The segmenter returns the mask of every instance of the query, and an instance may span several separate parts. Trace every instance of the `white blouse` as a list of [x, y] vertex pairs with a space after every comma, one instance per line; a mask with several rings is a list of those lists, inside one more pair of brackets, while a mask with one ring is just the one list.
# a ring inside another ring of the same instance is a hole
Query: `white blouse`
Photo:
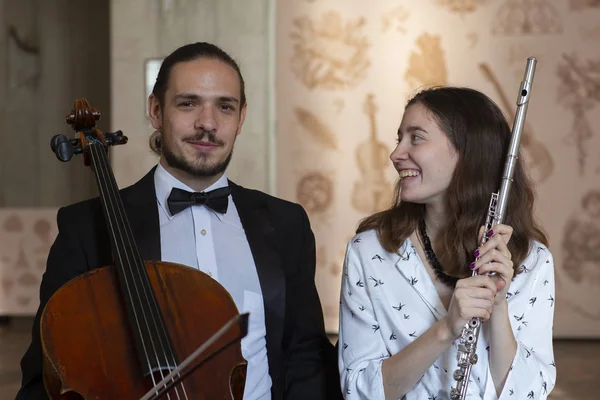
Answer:
[[[385, 399], [381, 369], [383, 360], [399, 352], [447, 314], [446, 310], [423, 264], [409, 238], [404, 242], [398, 254], [390, 254], [382, 248], [374, 231], [367, 231], [357, 235], [348, 243], [342, 280], [340, 313], [339, 362], [342, 390], [346, 399]], [[511, 283], [507, 297], [510, 322], [518, 347], [502, 392], [498, 398], [489, 368], [488, 350], [489, 336], [487, 324], [483, 324], [477, 347], [479, 361], [472, 367], [467, 399], [500, 400], [545, 400], [555, 384], [556, 374], [552, 343], [552, 332], [554, 309], [554, 268], [551, 253], [542, 243], [533, 242], [529, 254]], [[457, 366], [457, 340], [434, 363], [403, 399], [408, 400], [448, 400], [450, 388], [456, 385], [452, 375]]]

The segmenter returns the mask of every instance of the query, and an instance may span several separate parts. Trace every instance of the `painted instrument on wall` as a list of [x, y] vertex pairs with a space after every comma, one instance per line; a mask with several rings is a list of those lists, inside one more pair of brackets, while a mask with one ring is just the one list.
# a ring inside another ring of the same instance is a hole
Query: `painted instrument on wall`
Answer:
[[385, 171], [389, 164], [389, 151], [385, 144], [377, 139], [377, 134], [376, 115], [378, 108], [375, 102], [375, 96], [369, 92], [366, 98], [363, 108], [364, 112], [369, 116], [370, 126], [370, 132], [369, 139], [359, 145], [356, 151], [356, 160], [361, 173], [361, 179], [356, 181], [354, 185], [351, 199], [353, 207], [361, 212], [370, 213], [380, 211], [388, 207], [390, 202], [390, 196], [393, 192], [385, 176]]
[[[484, 229], [480, 245], [486, 244], [488, 237], [484, 234], [496, 225], [502, 223], [505, 213], [515, 167], [518, 156], [520, 142], [523, 130], [537, 61], [534, 57], [529, 57], [527, 63], [524, 78], [521, 83], [517, 100], [517, 109], [513, 125], [509, 147], [502, 179], [501, 187], [498, 193], [492, 193]], [[459, 341], [457, 357], [458, 367], [453, 374], [453, 378], [457, 383], [456, 387], [451, 388], [450, 396], [451, 400], [465, 400], [472, 366], [477, 363], [477, 344], [482, 321], [478, 318], [472, 318], [463, 329]], [[474, 270], [473, 275], [478, 274]]]

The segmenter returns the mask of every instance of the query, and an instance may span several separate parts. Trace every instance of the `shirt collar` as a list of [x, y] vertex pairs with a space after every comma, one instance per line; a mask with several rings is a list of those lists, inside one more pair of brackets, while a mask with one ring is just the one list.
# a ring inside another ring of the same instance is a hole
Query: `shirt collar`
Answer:
[[[159, 205], [165, 212], [169, 219], [173, 219], [174, 217], [168, 209], [167, 200], [173, 188], [177, 188], [192, 192], [196, 191], [173, 176], [159, 163], [155, 171], [154, 178], [156, 195]], [[204, 192], [206, 192], [228, 186], [228, 180], [227, 175], [225, 172], [217, 181], [205, 189]], [[208, 209], [211, 213], [212, 211], [222, 222], [224, 215]], [[229, 200], [231, 207], [231, 194]]]
[[396, 264], [396, 268], [410, 284], [415, 291], [435, 316], [438, 320], [444, 317], [447, 313], [433, 282], [427, 271], [423, 262], [420, 258], [409, 236], [405, 241], [400, 249], [400, 256]]

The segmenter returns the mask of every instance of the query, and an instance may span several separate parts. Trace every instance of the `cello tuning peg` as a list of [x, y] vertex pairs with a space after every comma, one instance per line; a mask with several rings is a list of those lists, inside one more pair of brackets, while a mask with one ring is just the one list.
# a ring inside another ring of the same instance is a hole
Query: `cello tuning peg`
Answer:
[[123, 132], [120, 130], [113, 133], [105, 133], [105, 136], [110, 144], [113, 145], [119, 145], [126, 144], [128, 140], [128, 137], [123, 135]]
[[60, 134], [54, 136], [51, 140], [51, 149], [55, 152], [56, 156], [59, 160], [64, 162], [69, 161], [72, 157], [74, 153], [73, 143], [64, 135]]
[[74, 154], [77, 154], [75, 155], [82, 153], [82, 149], [81, 142], [77, 139], [71, 139], [70, 142], [72, 146]]
[[59, 144], [68, 140], [66, 136], [62, 134], [58, 134], [58, 135], [53, 136], [50, 143], [52, 151], [55, 152], [56, 152], [59, 145]]

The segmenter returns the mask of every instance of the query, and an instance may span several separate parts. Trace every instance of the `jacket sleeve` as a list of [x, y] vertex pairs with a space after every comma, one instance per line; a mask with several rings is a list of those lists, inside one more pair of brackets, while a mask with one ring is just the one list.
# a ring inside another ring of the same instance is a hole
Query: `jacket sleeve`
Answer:
[[299, 207], [299, 217], [302, 227], [302, 243], [300, 255], [293, 275], [286, 278], [286, 327], [289, 337], [288, 346], [284, 350], [285, 364], [285, 399], [289, 400], [320, 399], [341, 399], [339, 380], [336, 365], [336, 356], [334, 347], [326, 336], [322, 309], [315, 283], [316, 256], [315, 249], [315, 239], [309, 223], [308, 217], [303, 209]]

